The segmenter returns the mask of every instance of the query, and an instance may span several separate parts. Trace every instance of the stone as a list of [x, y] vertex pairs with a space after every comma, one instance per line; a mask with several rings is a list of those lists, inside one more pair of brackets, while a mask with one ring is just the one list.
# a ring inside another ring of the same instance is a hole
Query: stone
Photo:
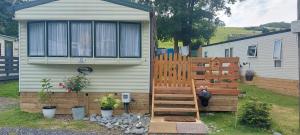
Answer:
[[87, 117], [86, 117], [82, 120], [87, 121], [90, 119]]
[[92, 122], [96, 122], [97, 120], [95, 115], [91, 115], [90, 118], [91, 123]]
[[113, 128], [113, 125], [111, 123], [107, 123], [105, 126], [109, 129]]
[[277, 132], [273, 132], [273, 135], [283, 135], [281, 133]]
[[129, 134], [145, 134], [145, 129], [143, 128], [134, 128], [129, 130]]

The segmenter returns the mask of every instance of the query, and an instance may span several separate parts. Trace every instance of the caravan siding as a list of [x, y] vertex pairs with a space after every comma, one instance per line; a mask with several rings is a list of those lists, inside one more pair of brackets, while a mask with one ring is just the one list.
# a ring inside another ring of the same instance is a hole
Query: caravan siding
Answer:
[[[206, 51], [208, 57], [225, 57], [225, 49], [233, 48], [233, 57], [240, 57], [241, 71], [241, 75], [244, 76], [247, 69], [251, 69], [255, 71], [256, 75], [260, 77], [271, 78], [284, 79], [295, 80], [299, 80], [298, 75], [298, 55], [297, 38], [296, 34], [289, 32], [282, 33], [264, 36], [258, 37], [242, 40], [220, 44], [204, 47], [202, 49], [203, 58]], [[281, 67], [275, 67], [274, 64], [273, 53], [275, 40], [282, 40], [282, 63]], [[257, 45], [257, 57], [252, 58], [247, 56], [247, 50], [249, 45]], [[247, 65], [243, 65], [243, 63], [251, 63]]]
[[[91, 80], [91, 85], [84, 92], [126, 92], [145, 93], [149, 93], [150, 64], [149, 51], [150, 53], [150, 37], [149, 22], [142, 22], [142, 58], [117, 58], [113, 59], [109, 58], [87, 58], [87, 60], [94, 61], [120, 61], [123, 63], [101, 64], [72, 64], [66, 63], [62, 64], [32, 63], [28, 61], [33, 58], [27, 57], [27, 25], [26, 21], [21, 21], [20, 24], [20, 79], [20, 92], [36, 92], [40, 91], [40, 80], [43, 78], [51, 78], [54, 85], [54, 91], [61, 92], [65, 91], [58, 86], [59, 82], [62, 82], [64, 78], [68, 77], [77, 73], [77, 67], [87, 66], [91, 67], [95, 70], [87, 77]], [[52, 57], [51, 60], [56, 61], [64, 60], [69, 58], [58, 58]], [[48, 59], [47, 57], [37, 58], [38, 59]], [[138, 62], [136, 63], [131, 63], [131, 61]]]
[[40, 5], [30, 8], [20, 10], [15, 13], [15, 19], [20, 20], [115, 20], [136, 21], [149, 20], [149, 12], [120, 5], [101, 0], [59, 0], [56, 1]]

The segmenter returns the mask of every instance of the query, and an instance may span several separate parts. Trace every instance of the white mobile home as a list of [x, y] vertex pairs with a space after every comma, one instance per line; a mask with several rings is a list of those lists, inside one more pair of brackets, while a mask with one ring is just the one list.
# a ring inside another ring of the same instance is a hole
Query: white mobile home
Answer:
[[261, 87], [268, 88], [274, 90], [283, 94], [294, 95], [298, 95], [298, 56], [297, 35], [291, 32], [291, 30], [283, 30], [281, 31], [273, 32], [254, 36], [217, 43], [202, 47], [202, 57], [240, 57], [241, 75], [244, 76], [246, 70], [250, 69], [255, 72], [255, 78], [253, 83]]
[[13, 57], [18, 57], [18, 38], [16, 37], [9, 36], [5, 35], [1, 35], [0, 33], [0, 56]]
[[40, 111], [38, 100], [36, 96], [41, 88], [40, 82], [42, 78], [51, 78], [54, 85], [55, 94], [56, 94], [64, 99], [57, 99], [58, 114], [70, 113], [70, 109], [73, 105], [73, 99], [63, 94], [67, 92], [58, 86], [63, 79], [72, 75], [77, 74], [78, 67], [89, 67], [94, 70], [87, 76], [92, 83], [84, 90], [85, 94], [83, 98], [86, 107], [90, 113], [95, 113], [100, 111], [98, 105], [93, 99], [111, 92], [119, 95], [124, 92], [130, 93], [135, 102], [131, 106], [134, 112], [149, 112], [150, 74], [150, 38], [151, 34], [150, 29], [150, 8], [146, 6], [123, 0], [41, 0], [21, 5], [15, 7], [15, 19], [19, 21], [20, 37], [20, 82], [21, 104], [22, 111], [36, 112]]

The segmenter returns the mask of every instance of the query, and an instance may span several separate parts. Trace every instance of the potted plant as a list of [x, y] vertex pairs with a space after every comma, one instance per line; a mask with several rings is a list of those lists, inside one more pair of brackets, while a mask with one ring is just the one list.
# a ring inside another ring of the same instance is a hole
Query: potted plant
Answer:
[[42, 111], [44, 117], [47, 118], [54, 118], [56, 110], [56, 106], [53, 105], [52, 93], [51, 88], [53, 87], [50, 82], [51, 80], [52, 79], [47, 79], [45, 78], [41, 80], [41, 86], [42, 88], [40, 92], [39, 93], [39, 101], [43, 104]]
[[78, 74], [78, 75], [70, 77], [63, 81], [64, 82], [59, 84], [62, 88], [66, 89], [68, 93], [75, 92], [76, 94], [77, 101], [77, 105], [73, 107], [72, 108], [72, 115], [74, 120], [82, 120], [84, 118], [85, 114], [85, 110], [84, 106], [80, 104], [79, 99], [79, 93], [80, 93], [82, 89], [86, 88], [89, 84], [89, 81], [84, 74]]
[[203, 107], [207, 107], [210, 99], [212, 95], [211, 94], [207, 89], [208, 89], [207, 85], [206, 87], [201, 86], [200, 89], [200, 90], [197, 94], [201, 102], [201, 104]]
[[113, 113], [113, 109], [115, 109], [120, 105], [121, 101], [118, 99], [114, 98], [113, 94], [109, 94], [108, 96], [105, 96], [97, 100], [99, 103], [99, 105], [101, 109], [101, 113], [102, 117], [107, 118], [111, 118]]
[[255, 75], [255, 72], [252, 70], [247, 70], [245, 74], [245, 77], [246, 81], [252, 81]]

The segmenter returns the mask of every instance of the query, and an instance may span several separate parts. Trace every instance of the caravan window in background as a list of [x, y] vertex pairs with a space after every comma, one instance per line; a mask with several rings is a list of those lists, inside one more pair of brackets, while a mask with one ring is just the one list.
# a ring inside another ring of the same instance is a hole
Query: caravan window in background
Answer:
[[233, 48], [230, 48], [230, 57], [233, 57]]
[[277, 67], [281, 67], [282, 55], [282, 41], [280, 40], [276, 40], [274, 43], [273, 57], [274, 61], [274, 66]]
[[225, 57], [229, 57], [230, 56], [229, 51], [229, 49], [225, 49]]
[[67, 35], [68, 27], [68, 23], [66, 22], [48, 22], [47, 25], [47, 34], [48, 56], [52, 57], [67, 57], [68, 55], [68, 39]]
[[204, 53], [204, 57], [207, 58], [208, 56], [208, 52], [206, 50]]
[[253, 46], [248, 46], [247, 55], [249, 57], [257, 57], [257, 46], [255, 45], [251, 45]]

